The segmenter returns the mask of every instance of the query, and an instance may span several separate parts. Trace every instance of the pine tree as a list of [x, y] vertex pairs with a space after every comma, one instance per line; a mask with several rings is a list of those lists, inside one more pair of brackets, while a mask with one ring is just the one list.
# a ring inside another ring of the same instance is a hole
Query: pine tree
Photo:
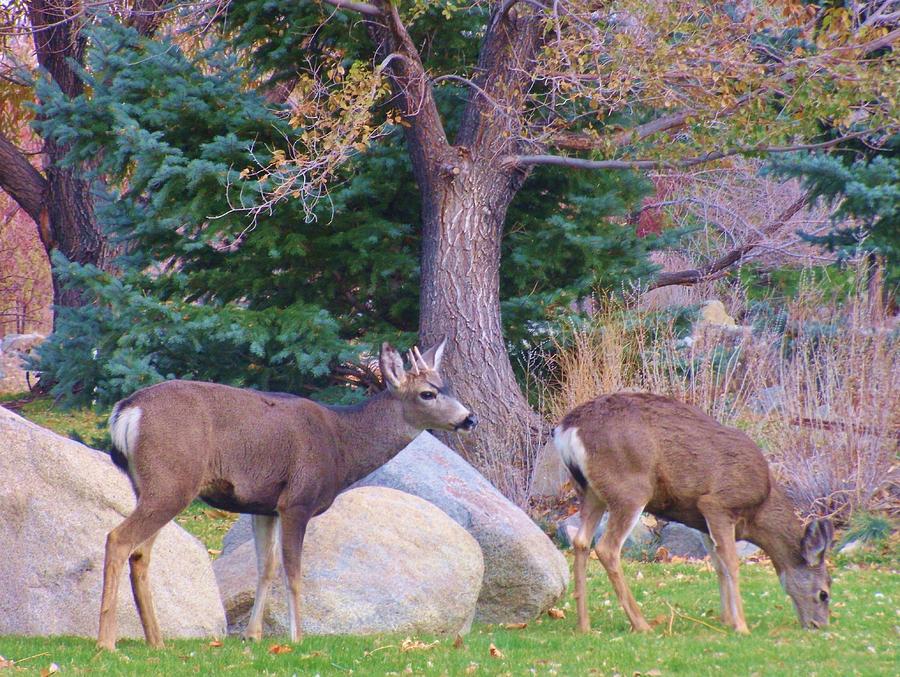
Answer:
[[[341, 172], [327, 198], [310, 215], [299, 200], [287, 200], [249, 220], [248, 211], [267, 187], [242, 169], [254, 165], [253, 154], [282, 155], [304, 132], [252, 87], [254, 73], [238, 64], [239, 44], [222, 44], [190, 57], [169, 39], [151, 40], [109, 19], [90, 29], [85, 71], [86, 94], [70, 100], [47, 84], [42, 90], [41, 133], [71, 145], [70, 163], [90, 163], [112, 191], [98, 198], [97, 217], [126, 252], [118, 262], [118, 275], [56, 259], [57, 273], [71, 285], [88, 290], [92, 304], [59, 311], [56, 333], [41, 352], [41, 370], [57, 382], [54, 392], [74, 402], [111, 402], [139, 387], [168, 378], [192, 378], [341, 399], [358, 396], [344, 387], [349, 365], [386, 339], [412, 345], [418, 328], [420, 223], [420, 198], [399, 128], [355, 158]], [[514, 352], [530, 349], [573, 311], [571, 301], [650, 271], [646, 256], [653, 239], [639, 239], [607, 217], [625, 214], [649, 188], [637, 173], [580, 174], [549, 167], [535, 171], [511, 206], [501, 270], [505, 331]], [[299, 45], [281, 46], [259, 39], [249, 19], [239, 39], [270, 46], [270, 52], [256, 55], [257, 63], [278, 72], [278, 59], [294, 60]], [[449, 88], [440, 97], [450, 120], [463, 99]], [[365, 373], [351, 368], [350, 381]]]

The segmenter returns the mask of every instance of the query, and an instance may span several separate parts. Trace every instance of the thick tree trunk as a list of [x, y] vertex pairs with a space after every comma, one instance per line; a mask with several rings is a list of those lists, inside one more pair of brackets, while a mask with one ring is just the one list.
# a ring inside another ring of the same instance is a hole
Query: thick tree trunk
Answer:
[[[95, 218], [90, 181], [84, 178], [85, 170], [79, 167], [64, 167], [60, 165], [69, 148], [48, 140], [44, 146], [46, 187], [43, 198], [43, 208], [38, 221], [40, 235], [48, 254], [57, 249], [71, 261], [106, 268], [111, 258], [104, 236]], [[83, 63], [84, 39], [79, 30], [76, 7], [51, 0], [30, 0], [29, 9], [37, 60], [67, 97], [75, 97], [83, 92], [83, 85], [71, 63]], [[64, 306], [77, 306], [83, 303], [81, 291], [72, 289], [63, 289], [54, 270], [54, 304]]]
[[443, 370], [459, 397], [476, 411], [481, 424], [472, 434], [450, 440], [458, 450], [483, 471], [506, 493], [521, 499], [534, 453], [546, 432], [541, 418], [533, 412], [515, 378], [503, 336], [500, 311], [499, 278], [500, 250], [506, 211], [518, 187], [508, 175], [489, 166], [472, 164], [463, 152], [453, 166], [459, 173], [446, 172], [438, 190], [425, 194], [420, 309], [420, 338], [423, 345], [431, 345], [446, 335], [454, 346], [445, 359]]
[[[113, 256], [106, 239], [95, 217], [90, 182], [82, 178], [84, 171], [59, 166], [59, 161], [68, 150], [49, 141], [45, 146], [50, 163], [46, 170], [48, 189], [45, 202], [47, 213], [47, 228], [41, 227], [42, 234], [49, 230], [51, 250], [58, 249], [68, 260], [83, 264], [92, 264], [103, 270], [109, 269]], [[80, 307], [84, 303], [81, 290], [63, 288], [54, 269], [53, 280], [55, 306]]]
[[405, 133], [412, 165], [423, 200], [423, 241], [420, 304], [420, 340], [426, 346], [447, 336], [453, 344], [441, 368], [461, 399], [476, 411], [481, 423], [471, 436], [448, 440], [511, 498], [523, 501], [532, 459], [546, 431], [542, 419], [532, 411], [515, 378], [503, 337], [500, 313], [499, 282], [500, 249], [507, 208], [524, 181], [525, 171], [501, 165], [500, 157], [519, 152], [517, 141], [518, 115], [531, 82], [529, 67], [541, 42], [543, 24], [533, 10], [521, 13], [510, 4], [498, 5], [490, 18], [478, 67], [454, 146], [449, 144], [422, 60], [396, 9], [385, 0], [376, 0], [369, 28], [379, 64], [388, 62], [396, 95], [407, 122]]

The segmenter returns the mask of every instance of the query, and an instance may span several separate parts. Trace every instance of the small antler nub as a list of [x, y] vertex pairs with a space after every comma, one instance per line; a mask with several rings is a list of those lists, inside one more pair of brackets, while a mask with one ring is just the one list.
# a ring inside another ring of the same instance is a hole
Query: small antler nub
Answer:
[[411, 367], [411, 371], [413, 374], [418, 376], [420, 373], [419, 367], [416, 361], [416, 358], [414, 352], [414, 348], [408, 352], [408, 355]]
[[412, 352], [415, 358], [415, 362], [419, 368], [426, 371], [430, 370], [430, 367], [427, 363], [423, 358], [417, 346], [412, 347]]

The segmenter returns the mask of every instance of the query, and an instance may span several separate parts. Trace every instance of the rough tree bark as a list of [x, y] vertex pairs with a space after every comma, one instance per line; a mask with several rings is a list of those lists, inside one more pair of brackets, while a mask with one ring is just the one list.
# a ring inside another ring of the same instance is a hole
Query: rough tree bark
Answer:
[[379, 1], [380, 16], [370, 20], [370, 33], [378, 48], [378, 59], [389, 64], [393, 86], [407, 118], [406, 140], [422, 199], [423, 248], [421, 254], [420, 341], [427, 346], [447, 336], [453, 344], [442, 369], [460, 399], [477, 410], [481, 423], [473, 435], [455, 441], [458, 448], [475, 461], [503, 457], [522, 467], [529, 462], [524, 450], [537, 447], [546, 433], [545, 424], [529, 405], [516, 380], [504, 341], [500, 310], [499, 275], [500, 252], [507, 209], [529, 171], [502, 162], [502, 157], [520, 152], [516, 126], [530, 82], [529, 67], [541, 42], [539, 18], [530, 10], [520, 15], [504, 6], [493, 13], [479, 59], [480, 78], [474, 79], [455, 145], [448, 142], [423, 65], [395, 7]]
[[[0, 185], [36, 223], [41, 241], [49, 255], [57, 249], [71, 261], [95, 265], [103, 269], [109, 268], [114, 254], [95, 217], [91, 182], [85, 178], [84, 167], [62, 167], [61, 162], [70, 148], [51, 140], [45, 140], [43, 147], [43, 173], [34, 168], [12, 141], [0, 135]], [[84, 40], [79, 31], [81, 5], [50, 0], [29, 0], [28, 13], [36, 56], [39, 64], [67, 96], [74, 97], [82, 93], [83, 86], [71, 64], [83, 64]], [[164, 14], [161, 0], [135, 0], [129, 22], [143, 34], [148, 35], [156, 30]], [[83, 302], [80, 290], [62, 289], [58, 277], [53, 275], [54, 304], [64, 306], [77, 306]]]

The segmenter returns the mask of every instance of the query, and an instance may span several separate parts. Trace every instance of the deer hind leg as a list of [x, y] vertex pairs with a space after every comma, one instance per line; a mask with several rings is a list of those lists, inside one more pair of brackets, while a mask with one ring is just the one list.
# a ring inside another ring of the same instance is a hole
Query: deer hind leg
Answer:
[[605, 503], [588, 487], [583, 495], [580, 509], [581, 525], [573, 541], [575, 560], [574, 565], [575, 595], [578, 617], [578, 631], [583, 632], [589, 632], [590, 624], [587, 604], [586, 575], [588, 556], [596, 526], [606, 509]]
[[728, 573], [724, 566], [724, 564], [716, 552], [715, 542], [709, 535], [705, 534], [703, 536], [710, 559], [716, 572], [720, 596], [720, 616], [723, 623], [729, 626], [734, 626], [734, 618], [732, 610], [733, 606], [733, 602], [731, 598], [731, 590], [727, 582]]
[[145, 634], [147, 643], [154, 648], [163, 648], [162, 635], [157, 620], [150, 590], [148, 574], [151, 551], [158, 532], [140, 544], [131, 554], [129, 558], [131, 587], [134, 599]]
[[282, 558], [289, 609], [290, 619], [290, 634], [292, 642], [299, 642], [302, 638], [302, 632], [300, 615], [301, 581], [301, 558], [304, 538], [308, 522], [310, 518], [310, 513], [306, 508], [297, 507], [280, 512], [282, 549]]
[[243, 634], [243, 638], [258, 641], [262, 638], [263, 619], [269, 591], [276, 572], [277, 565], [276, 552], [276, 529], [278, 525], [278, 520], [277, 516], [261, 515], [252, 515], [252, 524], [256, 554], [258, 579], [255, 599], [247, 627]]
[[633, 501], [617, 502], [609, 500], [609, 517], [605, 531], [596, 548], [597, 555], [604, 567], [617, 596], [631, 623], [633, 630], [637, 632], [651, 631], [651, 627], [644, 618], [624, 578], [621, 563], [621, 550], [627, 538], [639, 519], [647, 502], [637, 502]]
[[116, 641], [116, 611], [119, 582], [125, 562], [137, 548], [140, 553], [136, 570], [132, 568], [132, 586], [147, 639], [157, 647], [163, 646], [149, 592], [149, 586], [146, 578], [149, 553], [149, 548], [138, 548], [153, 538], [160, 529], [190, 502], [189, 498], [183, 501], [170, 500], [162, 504], [140, 497], [135, 510], [118, 526], [109, 532], [106, 543], [100, 616], [97, 646], [102, 649], [114, 650]]
[[698, 502], [698, 507], [704, 516], [707, 523], [710, 537], [713, 541], [715, 554], [721, 562], [721, 569], [724, 579], [724, 589], [727, 594], [722, 596], [722, 604], [728, 607], [732, 627], [741, 634], [749, 634], [749, 629], [745, 621], [739, 587], [739, 559], [737, 553], [733, 523], [727, 514], [701, 498]]

